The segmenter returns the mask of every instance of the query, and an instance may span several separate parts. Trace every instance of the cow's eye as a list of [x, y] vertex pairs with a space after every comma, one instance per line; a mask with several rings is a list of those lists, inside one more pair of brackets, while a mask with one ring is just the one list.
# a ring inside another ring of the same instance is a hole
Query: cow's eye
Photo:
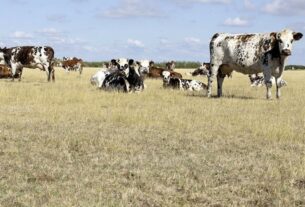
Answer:
[[278, 39], [279, 43], [283, 43], [283, 42], [280, 38], [279, 41]]

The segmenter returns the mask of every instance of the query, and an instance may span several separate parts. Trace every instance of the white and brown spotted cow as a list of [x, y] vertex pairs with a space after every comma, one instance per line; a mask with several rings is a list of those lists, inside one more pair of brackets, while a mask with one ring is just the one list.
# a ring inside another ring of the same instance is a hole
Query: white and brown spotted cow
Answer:
[[19, 80], [21, 80], [22, 71], [24, 67], [33, 68], [38, 68], [47, 72], [47, 80], [50, 81], [52, 76], [52, 80], [55, 81], [55, 77], [53, 64], [54, 52], [53, 48], [46, 46], [42, 47], [28, 46], [22, 46], [20, 47], [4, 48], [0, 48], [0, 59], [1, 63], [4, 59], [5, 64], [11, 68], [12, 72], [12, 81], [16, 76], [18, 72]]
[[218, 97], [222, 96], [222, 86], [225, 75], [232, 72], [234, 70], [246, 74], [254, 74], [263, 72], [267, 91], [267, 99], [271, 99], [271, 90], [272, 84], [271, 79], [274, 75], [276, 82], [276, 97], [280, 98], [281, 79], [288, 58], [292, 53], [292, 43], [302, 38], [302, 33], [298, 33], [288, 29], [286, 29], [280, 32], [276, 32], [261, 34], [241, 34], [235, 35], [223, 33], [221, 34], [218, 33], [213, 36], [210, 43], [211, 73], [208, 83], [208, 97], [211, 97], [211, 86], [213, 81], [217, 75]]
[[71, 59], [69, 59], [62, 61], [62, 67], [67, 71], [65, 72], [74, 71], [79, 71], [79, 74], [82, 74], [83, 68], [83, 60], [81, 59], [79, 59], [75, 57]]

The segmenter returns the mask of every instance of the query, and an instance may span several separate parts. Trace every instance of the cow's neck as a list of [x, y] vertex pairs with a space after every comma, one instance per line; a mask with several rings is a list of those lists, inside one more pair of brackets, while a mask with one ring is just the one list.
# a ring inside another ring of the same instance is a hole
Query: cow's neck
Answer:
[[283, 68], [284, 68], [288, 60], [288, 57], [283, 55], [281, 55], [279, 59], [280, 67]]

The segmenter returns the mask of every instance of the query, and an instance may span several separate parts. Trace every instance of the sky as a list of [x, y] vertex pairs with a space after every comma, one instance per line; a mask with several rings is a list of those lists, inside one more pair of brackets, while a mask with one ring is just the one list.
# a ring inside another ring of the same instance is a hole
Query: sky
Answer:
[[[305, 0], [164, 0], [55, 0], [51, 1], [33, 0], [1, 0], [0, 47], [9, 47], [27, 45], [41, 46], [46, 45], [54, 47], [56, 58], [69, 57], [78, 57], [88, 61], [103, 61], [123, 57], [137, 59], [148, 59], [156, 61], [166, 61], [170, 60], [183, 61], [192, 61], [209, 62], [209, 41], [216, 32], [235, 33], [261, 33], [281, 31], [286, 27], [305, 34]], [[293, 53], [289, 60], [290, 64], [305, 64], [305, 37], [299, 41], [294, 43]]]

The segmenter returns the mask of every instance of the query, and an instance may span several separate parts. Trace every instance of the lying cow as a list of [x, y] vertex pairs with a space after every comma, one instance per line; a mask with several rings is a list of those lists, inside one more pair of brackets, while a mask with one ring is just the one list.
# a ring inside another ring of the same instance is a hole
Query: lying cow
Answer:
[[[3, 79], [12, 78], [12, 73], [11, 69], [7, 66], [2, 64], [0, 64], [0, 76], [1, 80], [3, 77]], [[15, 78], [19, 78], [19, 73], [16, 73]]]
[[104, 90], [113, 90], [121, 92], [127, 92], [125, 93], [132, 92], [136, 92], [144, 90], [144, 79], [143, 75], [140, 71], [140, 66], [131, 59], [130, 59], [127, 66], [125, 65], [123, 70], [118, 70], [108, 75], [103, 82], [102, 87], [100, 87]]
[[52, 80], [55, 81], [55, 78], [53, 64], [54, 52], [53, 48], [47, 46], [43, 47], [24, 46], [22, 47], [0, 48], [0, 61], [6, 62], [4, 63], [11, 68], [12, 72], [12, 81], [17, 76], [19, 76], [19, 82], [21, 79], [22, 72], [24, 67], [31, 68], [38, 68], [47, 72], [47, 80], [50, 81], [52, 76]]
[[210, 64], [208, 63], [202, 63], [202, 65], [198, 68], [192, 72], [191, 73], [187, 73], [187, 75], [196, 76], [200, 75], [207, 76], [209, 75], [210, 71]]
[[90, 79], [90, 81], [92, 85], [96, 85], [99, 89], [100, 87], [101, 89], [103, 82], [107, 76], [111, 74], [111, 72], [102, 70], [99, 71], [93, 75]]
[[162, 72], [163, 78], [163, 87], [165, 88], [169, 88], [182, 90], [197, 91], [206, 90], [207, 88], [207, 86], [203, 83], [199, 81], [195, 80], [184, 79], [178, 78], [174, 78], [170, 76], [170, 72], [168, 71], [164, 71]]
[[164, 68], [159, 67], [155, 66], [154, 67], [154, 63], [152, 60], [150, 63], [149, 73], [148, 71], [148, 77], [153, 78], [161, 78], [163, 77], [162, 74], [163, 71], [168, 71], [170, 72], [170, 76], [173, 77], [178, 78], [182, 78], [182, 75], [179, 73], [174, 71], [170, 71]]
[[211, 75], [208, 82], [208, 97], [211, 97], [212, 82], [217, 77], [218, 92], [217, 93], [218, 97], [222, 96], [222, 87], [223, 81], [226, 75], [234, 70], [246, 74], [254, 74], [263, 72], [264, 76], [264, 79], [267, 91], [266, 95], [267, 99], [271, 99], [272, 76], [274, 76], [276, 81], [276, 97], [280, 99], [280, 88], [281, 86], [280, 81], [282, 78], [283, 72], [288, 58], [292, 53], [292, 43], [302, 38], [303, 34], [294, 32], [290, 30], [286, 29], [276, 33], [275, 32], [263, 34], [245, 34], [241, 35], [223, 34], [218, 33], [213, 36], [210, 43], [211, 71]]
[[[259, 87], [264, 85], [265, 83], [264, 78], [265, 77], [258, 74], [252, 74], [250, 75], [249, 76], [250, 82], [252, 87]], [[281, 79], [278, 82], [279, 83], [281, 87], [286, 86], [287, 86], [287, 82], [285, 80]], [[274, 84], [277, 83], [275, 82], [275, 78], [273, 76], [271, 80], [273, 85]]]
[[65, 72], [74, 71], [79, 71], [79, 74], [82, 74], [83, 67], [83, 63], [82, 59], [79, 59], [75, 57], [73, 59], [69, 59], [62, 61], [62, 67], [67, 71]]
[[5, 65], [1, 64], [0, 67], [0, 78], [10, 78], [12, 77], [12, 73], [10, 68], [9, 68]]

